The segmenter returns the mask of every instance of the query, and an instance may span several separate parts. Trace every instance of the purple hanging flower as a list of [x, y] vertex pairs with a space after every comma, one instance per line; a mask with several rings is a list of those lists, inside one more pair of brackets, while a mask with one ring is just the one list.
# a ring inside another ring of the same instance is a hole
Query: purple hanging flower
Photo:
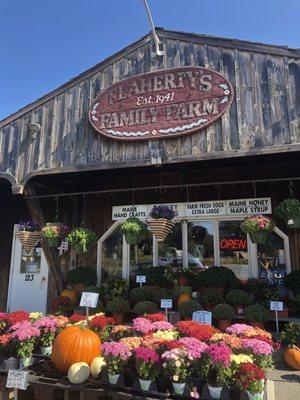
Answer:
[[150, 217], [154, 219], [162, 218], [170, 220], [174, 219], [174, 218], [176, 214], [174, 210], [171, 207], [163, 205], [157, 205], [159, 206], [154, 206], [150, 212]]

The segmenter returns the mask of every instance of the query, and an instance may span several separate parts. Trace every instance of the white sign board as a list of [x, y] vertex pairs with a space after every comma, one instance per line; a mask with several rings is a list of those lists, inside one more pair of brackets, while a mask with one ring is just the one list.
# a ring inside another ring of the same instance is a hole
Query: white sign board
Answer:
[[81, 297], [80, 306], [83, 307], [87, 307], [96, 308], [97, 306], [99, 295], [98, 293], [88, 292], [83, 292]]
[[6, 388], [12, 388], [17, 389], [26, 390], [27, 386], [29, 372], [20, 370], [9, 370], [8, 373], [6, 383]]
[[[240, 216], [262, 214], [272, 214], [271, 198], [267, 197], [268, 198], [252, 198], [244, 199], [222, 200], [216, 200], [195, 202], [183, 203], [173, 203], [163, 204], [175, 211], [175, 218], [194, 217], [220, 216], [231, 215]], [[148, 218], [151, 211], [155, 204], [150, 204], [146, 205], [134, 205], [114, 206], [112, 212], [112, 219], [115, 221], [128, 219], [126, 218], [134, 216], [144, 220]]]
[[199, 310], [199, 311], [194, 312], [192, 316], [193, 321], [204, 324], [212, 325], [212, 313], [208, 311]]
[[169, 309], [172, 308], [172, 299], [161, 299], [161, 308], [165, 309]]
[[136, 283], [146, 283], [146, 276], [142, 275], [137, 275], [136, 278]]
[[271, 301], [270, 304], [270, 310], [273, 311], [283, 311], [283, 302], [275, 301]]

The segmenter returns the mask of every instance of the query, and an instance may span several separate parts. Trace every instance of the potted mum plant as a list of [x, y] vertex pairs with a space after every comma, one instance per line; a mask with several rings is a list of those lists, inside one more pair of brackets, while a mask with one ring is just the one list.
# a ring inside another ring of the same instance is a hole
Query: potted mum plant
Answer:
[[186, 349], [180, 348], [175, 348], [162, 354], [162, 363], [163, 370], [165, 375], [171, 379], [173, 387], [175, 394], [183, 394], [188, 380], [190, 375], [190, 366], [192, 358], [188, 353]]
[[116, 297], [111, 300], [107, 302], [107, 310], [112, 316], [116, 324], [122, 324], [124, 320], [124, 316], [128, 311], [129, 313], [130, 307], [129, 302], [123, 298], [119, 297]]
[[173, 220], [175, 216], [174, 210], [168, 206], [164, 205], [157, 205], [159, 206], [154, 206], [150, 212], [150, 218], [147, 222], [148, 226], [156, 238], [158, 242], [163, 242], [174, 225]]
[[29, 252], [34, 248], [41, 237], [41, 232], [38, 224], [37, 224], [31, 220], [26, 220], [28, 221], [21, 221], [18, 225], [18, 231], [16, 235], [20, 241], [24, 249], [28, 252]]
[[233, 307], [228, 304], [222, 303], [217, 305], [216, 305], [213, 311], [213, 315], [218, 321], [218, 326], [220, 330], [225, 332], [226, 330], [231, 324], [232, 319], [235, 317], [235, 311]]
[[227, 303], [234, 307], [237, 313], [237, 314], [242, 315], [244, 312], [245, 307], [251, 304], [252, 302], [250, 295], [246, 292], [247, 291], [237, 289], [233, 289], [226, 294], [225, 299]]
[[241, 228], [243, 232], [249, 234], [252, 243], [261, 244], [265, 244], [270, 234], [274, 229], [274, 222], [269, 218], [262, 215], [256, 215], [258, 216], [253, 216], [245, 218], [241, 224]]
[[211, 344], [206, 351], [209, 357], [209, 367], [207, 379], [208, 383], [207, 387], [210, 393], [211, 398], [215, 399], [219, 399], [221, 396], [223, 388], [225, 388], [229, 385], [230, 381], [231, 374], [230, 365], [230, 359], [232, 352], [230, 348], [224, 343], [220, 343], [218, 344]]
[[264, 329], [264, 326], [265, 322], [269, 320], [270, 316], [270, 311], [266, 308], [259, 304], [253, 304], [255, 305], [250, 305], [245, 308], [244, 315], [245, 319], [250, 321], [252, 325], [252, 326]]
[[146, 230], [145, 224], [137, 218], [135, 217], [131, 217], [126, 219], [126, 221], [121, 224], [121, 230], [125, 237], [126, 241], [129, 245], [136, 245], [141, 241], [141, 237], [142, 235]]
[[285, 221], [286, 224], [288, 228], [300, 229], [300, 201], [296, 199], [286, 199], [279, 204], [275, 210], [275, 213], [277, 217]]
[[134, 355], [136, 368], [139, 379], [140, 386], [143, 391], [148, 391], [152, 382], [155, 380], [158, 375], [159, 370], [158, 365], [159, 361], [159, 357], [157, 353], [153, 350], [149, 348], [143, 347], [139, 347], [134, 350]]
[[67, 235], [66, 239], [69, 244], [73, 247], [77, 254], [83, 253], [87, 253], [90, 247], [97, 242], [98, 238], [94, 232], [88, 229], [78, 227], [80, 228], [75, 228], [72, 232]]
[[46, 224], [42, 229], [42, 233], [43, 237], [46, 240], [49, 247], [57, 247], [61, 244], [61, 239], [67, 236], [70, 232], [70, 227], [60, 222], [55, 222], [53, 223], [46, 223]]
[[92, 268], [83, 267], [79, 267], [69, 271], [67, 274], [67, 280], [68, 284], [72, 285], [76, 291], [77, 295], [81, 295], [82, 291], [87, 287], [96, 285], [97, 278], [96, 269]]
[[241, 390], [246, 391], [250, 400], [263, 400], [264, 394], [264, 386], [265, 374], [263, 370], [254, 364], [249, 362], [247, 363], [242, 363], [235, 374], [235, 379], [237, 384]]
[[11, 337], [15, 343], [17, 355], [20, 359], [20, 369], [27, 368], [33, 364], [33, 360], [32, 355], [37, 338], [40, 336], [40, 330], [27, 321], [23, 322], [19, 322], [11, 326], [10, 330], [11, 332]]
[[40, 343], [41, 354], [44, 356], [51, 356], [52, 352], [52, 343], [55, 337], [56, 332], [58, 328], [57, 322], [55, 318], [50, 316], [44, 316], [46, 317], [39, 318], [34, 324], [34, 326], [40, 330], [39, 345]]
[[182, 317], [186, 320], [191, 319], [193, 315], [194, 312], [198, 311], [203, 309], [202, 305], [196, 300], [192, 299], [192, 300], [182, 303], [180, 305], [178, 309], [179, 312]]
[[108, 374], [109, 383], [114, 385], [118, 383], [119, 378], [127, 362], [132, 354], [126, 345], [121, 342], [116, 342], [113, 341], [109, 342], [104, 342], [102, 345], [102, 351], [106, 365], [107, 370]]
[[156, 303], [155, 303], [151, 301], [140, 301], [142, 302], [138, 302], [134, 307], [132, 311], [136, 314], [141, 316], [147, 314], [152, 314], [157, 312], [158, 310]]

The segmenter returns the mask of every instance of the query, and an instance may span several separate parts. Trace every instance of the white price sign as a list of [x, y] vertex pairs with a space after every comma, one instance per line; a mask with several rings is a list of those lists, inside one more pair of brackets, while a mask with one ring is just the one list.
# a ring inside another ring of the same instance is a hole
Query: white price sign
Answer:
[[283, 302], [273, 301], [271, 301], [270, 304], [270, 310], [273, 311], [283, 311]]
[[97, 306], [99, 295], [98, 293], [88, 292], [83, 292], [81, 297], [80, 306], [85, 307], [87, 307], [96, 308]]
[[193, 321], [200, 323], [211, 325], [212, 325], [212, 313], [208, 311], [199, 310], [199, 311], [194, 312], [192, 316]]
[[28, 378], [29, 373], [25, 371], [19, 370], [9, 370], [8, 373], [6, 383], [6, 388], [10, 388], [17, 389], [26, 390], [27, 386]]
[[146, 283], [146, 276], [142, 275], [137, 275], [136, 278], [136, 283]]
[[173, 303], [172, 299], [161, 299], [161, 308], [165, 309], [169, 309], [172, 308], [172, 301]]

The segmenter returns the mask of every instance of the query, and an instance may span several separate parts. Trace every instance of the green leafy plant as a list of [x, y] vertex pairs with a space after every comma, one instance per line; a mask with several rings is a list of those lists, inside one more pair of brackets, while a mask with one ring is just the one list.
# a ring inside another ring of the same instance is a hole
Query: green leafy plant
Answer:
[[246, 307], [244, 311], [244, 318], [252, 322], [263, 322], [261, 323], [268, 321], [270, 317], [270, 311], [261, 305], [257, 304], [253, 304], [255, 305], [250, 305]]
[[101, 288], [101, 292], [102, 292], [105, 299], [108, 300], [115, 297], [120, 297], [127, 298], [128, 294], [128, 285], [126, 281], [124, 279], [112, 277], [108, 279], [102, 284]]
[[154, 298], [155, 296], [154, 300], [160, 307], [161, 300], [164, 299], [172, 299], [174, 302], [175, 296], [174, 291], [170, 289], [161, 288], [156, 292]]
[[96, 235], [93, 231], [90, 230], [85, 228], [75, 228], [66, 238], [69, 244], [75, 248], [78, 252], [81, 252], [86, 253], [91, 245], [95, 244], [96, 243], [98, 239]]
[[130, 300], [135, 304], [142, 301], [150, 301], [154, 298], [154, 294], [152, 289], [146, 286], [141, 286], [143, 287], [137, 287], [132, 289], [130, 293]]
[[237, 289], [233, 289], [226, 294], [225, 299], [228, 304], [235, 306], [242, 305], [246, 306], [251, 304], [252, 302], [250, 295], [245, 291]]
[[139, 315], [152, 314], [157, 312], [158, 310], [157, 306], [154, 302], [148, 301], [143, 301], [138, 303], [134, 306], [133, 311], [134, 313]]
[[235, 311], [233, 307], [228, 304], [222, 303], [221, 304], [217, 304], [214, 309], [213, 312], [214, 317], [219, 320], [227, 320], [231, 321], [235, 316]]
[[200, 303], [196, 300], [191, 300], [180, 304], [179, 308], [179, 312], [182, 316], [184, 319], [192, 318], [193, 313], [196, 311], [202, 310], [203, 308]]
[[292, 322], [288, 322], [285, 326], [284, 330], [281, 332], [280, 339], [281, 342], [291, 347], [295, 347], [299, 348], [300, 346], [300, 324]]
[[216, 305], [223, 302], [223, 298], [222, 294], [221, 294], [214, 289], [212, 288], [206, 288], [199, 293], [199, 299], [202, 305]]
[[286, 275], [285, 280], [285, 286], [286, 288], [294, 291], [294, 293], [300, 293], [300, 270], [295, 270], [290, 273], [291, 274]]
[[165, 274], [167, 267], [155, 266], [144, 266], [139, 269], [138, 274], [141, 275], [145, 275], [147, 284], [150, 286], [170, 287], [171, 282]]
[[295, 217], [300, 217], [300, 201], [296, 199], [286, 199], [283, 201], [276, 207], [275, 212], [276, 216], [281, 219], [287, 222], [290, 219], [297, 218]]
[[80, 283], [86, 286], [95, 286], [97, 281], [96, 269], [84, 267], [79, 267], [69, 271], [67, 275], [67, 282], [71, 285], [75, 285]]
[[205, 270], [194, 277], [194, 287], [200, 289], [198, 288], [205, 287], [207, 288], [212, 287], [220, 288], [229, 287], [234, 287], [237, 281], [236, 277], [233, 271], [225, 267], [220, 267], [214, 266]]
[[128, 301], [121, 297], [114, 297], [112, 300], [108, 301], [107, 306], [107, 311], [112, 314], [125, 314], [130, 311], [130, 306]]

